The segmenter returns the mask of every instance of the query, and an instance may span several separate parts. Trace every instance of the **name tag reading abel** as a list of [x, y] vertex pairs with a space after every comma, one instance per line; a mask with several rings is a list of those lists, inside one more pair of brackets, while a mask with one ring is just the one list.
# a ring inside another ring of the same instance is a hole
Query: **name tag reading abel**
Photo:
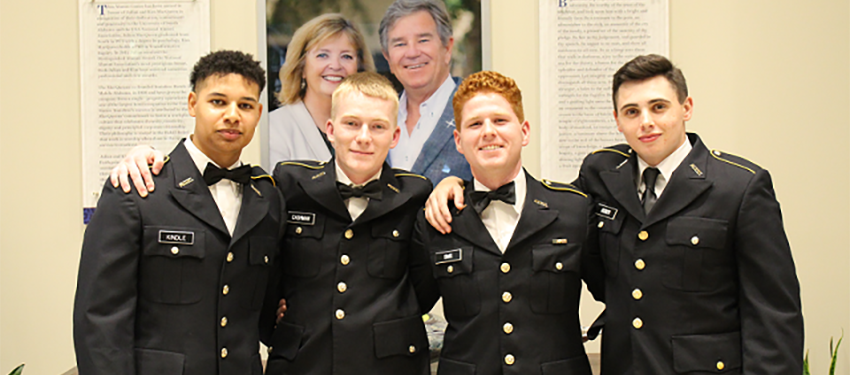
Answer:
[[158, 243], [170, 244], [193, 245], [194, 241], [194, 232], [180, 231], [159, 230], [159, 234]]

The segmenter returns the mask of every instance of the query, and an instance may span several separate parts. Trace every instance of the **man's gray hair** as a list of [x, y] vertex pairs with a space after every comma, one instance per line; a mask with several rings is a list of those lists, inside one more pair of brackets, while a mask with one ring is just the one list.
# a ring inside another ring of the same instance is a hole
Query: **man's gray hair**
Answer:
[[452, 36], [452, 28], [449, 17], [443, 0], [395, 0], [388, 8], [380, 24], [379, 32], [381, 45], [383, 53], [388, 53], [388, 33], [390, 28], [401, 18], [410, 15], [419, 11], [424, 11], [430, 14], [436, 25], [439, 36], [443, 46], [446, 46]]

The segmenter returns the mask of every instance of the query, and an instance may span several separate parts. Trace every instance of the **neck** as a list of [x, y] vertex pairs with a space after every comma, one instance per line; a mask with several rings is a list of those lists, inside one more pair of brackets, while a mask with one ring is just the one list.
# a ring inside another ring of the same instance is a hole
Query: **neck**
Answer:
[[198, 143], [194, 141], [194, 134], [190, 138], [197, 149], [199, 150], [206, 156], [221, 168], [226, 169], [237, 162], [241, 154], [241, 150], [233, 153], [224, 153], [214, 154], [203, 148]]
[[324, 97], [318, 94], [313, 94], [308, 91], [305, 95], [303, 99], [305, 106], [313, 119], [314, 123], [322, 133], [326, 133], [326, 128], [325, 128], [327, 121], [331, 116], [331, 97]]
[[522, 170], [522, 165], [520, 161], [516, 166], [509, 168], [489, 169], [482, 171], [472, 168], [472, 174], [475, 180], [482, 184], [491, 190], [495, 190], [515, 179]]
[[408, 88], [404, 88], [407, 99], [407, 106], [409, 112], [414, 106], [418, 112], [418, 106], [427, 100], [438, 90], [448, 77], [448, 73], [442, 76], [443, 77], [438, 78], [434, 85], [428, 85], [424, 87], [416, 89]]

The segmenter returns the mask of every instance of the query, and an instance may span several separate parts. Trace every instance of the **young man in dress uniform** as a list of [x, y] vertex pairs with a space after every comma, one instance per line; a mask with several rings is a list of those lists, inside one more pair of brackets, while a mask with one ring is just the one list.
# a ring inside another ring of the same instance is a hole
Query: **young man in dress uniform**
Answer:
[[[429, 291], [442, 296], [448, 326], [439, 366], [439, 374], [592, 374], [584, 349], [578, 313], [582, 276], [591, 269], [585, 267], [588, 199], [586, 195], [570, 185], [537, 180], [522, 169], [521, 150], [529, 141], [530, 124], [523, 117], [521, 93], [513, 80], [494, 72], [484, 71], [469, 76], [461, 84], [453, 100], [457, 128], [454, 133], [456, 148], [464, 155], [471, 166], [473, 181], [465, 181], [463, 194], [472, 207], [451, 212], [454, 231], [445, 236], [430, 226], [422, 214], [416, 228], [414, 253], [425, 260], [418, 260], [434, 277], [423, 294]], [[601, 277], [589, 283], [594, 291], [599, 291]]]
[[428, 373], [428, 343], [420, 309], [408, 273], [410, 240], [415, 219], [431, 189], [431, 183], [424, 177], [392, 168], [385, 162], [388, 151], [398, 143], [400, 130], [397, 125], [398, 96], [387, 79], [375, 73], [362, 72], [349, 76], [341, 83], [332, 96], [332, 117], [327, 124], [327, 134], [335, 149], [335, 156], [330, 162], [308, 161], [282, 162], [275, 167], [274, 176], [288, 204], [285, 216], [288, 223], [282, 261], [282, 279], [279, 297], [285, 298], [288, 308], [284, 317], [276, 324], [266, 374], [311, 374], [326, 375], [401, 374], [420, 375]]
[[191, 77], [192, 91], [188, 97], [188, 111], [195, 119], [194, 133], [176, 146], [156, 180], [161, 188], [144, 199], [135, 194], [125, 194], [106, 183], [83, 242], [74, 312], [74, 337], [79, 373], [87, 375], [144, 374], [225, 375], [263, 374], [259, 352], [258, 324], [269, 277], [274, 268], [284, 225], [281, 215], [284, 210], [283, 201], [271, 178], [261, 168], [242, 165], [239, 159], [242, 148], [250, 142], [262, 111], [259, 95], [265, 83], [263, 68], [250, 55], [232, 51], [219, 51], [203, 57], [195, 66]]
[[682, 72], [663, 56], [651, 55], [635, 57], [616, 72], [613, 81], [614, 117], [628, 143], [595, 151], [584, 160], [578, 182], [593, 199], [592, 241], [598, 241], [606, 272], [606, 307], [602, 346], [602, 371], [604, 375], [702, 373], [796, 375], [802, 373], [803, 327], [799, 287], [779, 208], [768, 172], [746, 159], [706, 147], [697, 134], [685, 132], [685, 122], [692, 117], [693, 107]]

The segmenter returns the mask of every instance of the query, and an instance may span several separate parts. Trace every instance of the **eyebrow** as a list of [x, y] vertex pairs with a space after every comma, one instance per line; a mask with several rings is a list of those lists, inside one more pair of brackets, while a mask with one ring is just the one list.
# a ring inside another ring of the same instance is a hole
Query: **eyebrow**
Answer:
[[[648, 104], [653, 105], [651, 104], [662, 103], [672, 103], [671, 101], [664, 98], [657, 98], [649, 101]], [[639, 103], [627, 103], [620, 106], [619, 110], [621, 111], [628, 108], [633, 107], [637, 107]]]
[[[212, 92], [208, 94], [209, 96], [218, 97], [222, 97], [227, 98], [227, 96], [222, 93], [216, 92]], [[258, 102], [257, 98], [245, 96], [247, 97], [242, 97], [238, 100], [242, 100], [254, 102]]]
[[[428, 37], [433, 37], [435, 34], [431, 32], [424, 32], [426, 33], [421, 33], [416, 35], [415, 37], [417, 38]], [[392, 38], [388, 41], [391, 43], [393, 43], [405, 39], [402, 37], [395, 37], [397, 38]]]

